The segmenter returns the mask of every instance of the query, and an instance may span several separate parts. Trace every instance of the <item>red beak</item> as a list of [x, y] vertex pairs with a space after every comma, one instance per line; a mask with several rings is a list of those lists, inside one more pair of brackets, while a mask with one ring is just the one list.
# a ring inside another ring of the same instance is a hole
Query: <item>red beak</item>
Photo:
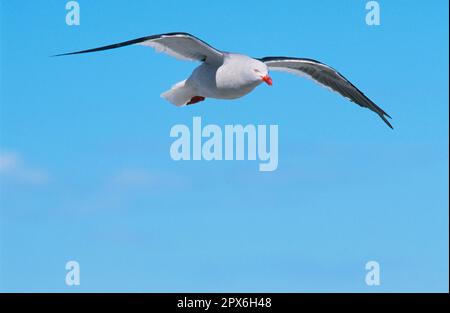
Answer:
[[273, 82], [272, 84], [272, 78], [270, 76], [266, 75], [267, 76], [262, 77], [262, 81], [263, 81], [270, 86], [272, 86]]

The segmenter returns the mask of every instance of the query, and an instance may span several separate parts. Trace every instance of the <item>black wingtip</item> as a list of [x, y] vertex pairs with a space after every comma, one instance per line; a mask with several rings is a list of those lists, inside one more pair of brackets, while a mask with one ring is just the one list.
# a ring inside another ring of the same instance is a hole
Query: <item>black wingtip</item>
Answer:
[[387, 117], [391, 119], [393, 119], [387, 114], [381, 114], [379, 115], [382, 119], [392, 130], [394, 129], [392, 125], [386, 118]]
[[91, 52], [95, 52], [94, 49], [90, 49], [90, 50], [79, 51], [75, 52], [64, 53], [60, 54], [52, 55], [49, 57], [57, 57], [73, 55], [86, 53]]
[[49, 57], [58, 57], [72, 55], [84, 53], [84, 51], [78, 51], [77, 52], [73, 52], [58, 54], [52, 55]]

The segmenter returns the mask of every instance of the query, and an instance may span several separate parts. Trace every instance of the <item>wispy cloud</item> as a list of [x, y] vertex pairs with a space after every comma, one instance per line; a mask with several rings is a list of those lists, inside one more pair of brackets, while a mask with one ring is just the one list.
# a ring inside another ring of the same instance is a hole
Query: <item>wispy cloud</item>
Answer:
[[120, 185], [147, 185], [154, 184], [158, 180], [157, 176], [149, 172], [149, 171], [133, 169], [127, 169], [120, 172], [113, 178], [113, 182]]
[[120, 171], [113, 177], [112, 181], [116, 186], [129, 187], [149, 187], [153, 188], [160, 187], [165, 188], [176, 187], [184, 185], [185, 183], [183, 178], [173, 173], [165, 172], [167, 173], [150, 171], [145, 169], [125, 169]]
[[0, 151], [0, 178], [3, 180], [10, 180], [21, 183], [34, 184], [42, 184], [48, 182], [49, 178], [48, 173], [40, 169], [30, 167], [25, 163], [20, 155], [14, 152], [8, 151]]

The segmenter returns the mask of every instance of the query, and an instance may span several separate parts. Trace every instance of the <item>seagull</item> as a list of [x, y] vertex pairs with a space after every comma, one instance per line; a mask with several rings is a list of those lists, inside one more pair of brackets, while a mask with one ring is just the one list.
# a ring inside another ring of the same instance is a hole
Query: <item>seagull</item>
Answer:
[[203, 101], [207, 98], [228, 99], [236, 99], [248, 94], [263, 82], [272, 87], [273, 82], [268, 70], [287, 72], [308, 78], [339, 94], [362, 107], [367, 108], [374, 112], [392, 129], [394, 128], [386, 118], [391, 118], [387, 113], [372, 101], [340, 73], [328, 65], [312, 59], [280, 56], [271, 56], [260, 58], [253, 58], [243, 54], [226, 52], [216, 49], [202, 40], [188, 33], [182, 32], [173, 32], [162, 34], [152, 35], [114, 44], [91, 49], [55, 55], [59, 56], [74, 55], [109, 50], [131, 45], [138, 45], [152, 47], [158, 52], [162, 52], [182, 60], [200, 61], [201, 65], [194, 69], [190, 77], [176, 84], [169, 90], [161, 94], [161, 97], [177, 106], [191, 105]]

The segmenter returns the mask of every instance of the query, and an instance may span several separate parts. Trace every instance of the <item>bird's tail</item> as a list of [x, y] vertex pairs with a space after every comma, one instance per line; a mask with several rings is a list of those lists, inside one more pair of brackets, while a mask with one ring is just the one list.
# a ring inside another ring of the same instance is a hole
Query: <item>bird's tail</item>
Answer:
[[185, 80], [176, 84], [169, 90], [161, 94], [161, 97], [165, 99], [173, 104], [177, 106], [183, 106], [187, 104], [196, 94], [195, 90], [191, 87], [186, 84], [186, 80]]

